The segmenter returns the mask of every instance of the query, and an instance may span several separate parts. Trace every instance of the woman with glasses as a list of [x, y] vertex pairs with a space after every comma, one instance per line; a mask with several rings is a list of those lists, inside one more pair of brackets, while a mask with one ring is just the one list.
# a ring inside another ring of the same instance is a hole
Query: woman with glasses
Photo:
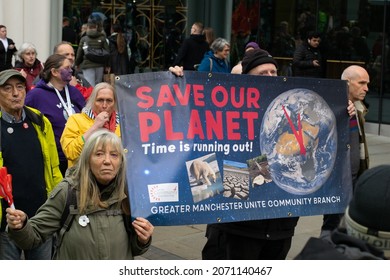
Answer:
[[107, 83], [103, 82], [96, 85], [93, 90], [90, 97], [87, 102], [86, 106], [82, 111], [82, 113], [72, 115], [68, 120], [60, 140], [62, 148], [68, 160], [68, 167], [73, 166], [80, 155], [85, 143], [92, 133], [100, 129], [106, 129], [120, 136], [119, 118], [117, 112], [117, 104], [114, 87]]
[[64, 55], [54, 54], [49, 56], [44, 64], [44, 68], [40, 75], [40, 79], [35, 88], [28, 92], [25, 101], [26, 105], [40, 110], [50, 121], [53, 127], [60, 163], [60, 168], [61, 172], [64, 176], [68, 166], [67, 160], [62, 150], [60, 143], [60, 139], [64, 129], [67, 120], [72, 114], [79, 113], [85, 105], [85, 100], [83, 96], [76, 87], [69, 85], [69, 82], [72, 78], [72, 74], [71, 63]]

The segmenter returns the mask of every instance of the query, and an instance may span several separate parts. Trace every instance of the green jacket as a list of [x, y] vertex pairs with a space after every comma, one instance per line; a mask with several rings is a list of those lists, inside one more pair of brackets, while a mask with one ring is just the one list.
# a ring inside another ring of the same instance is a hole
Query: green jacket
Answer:
[[109, 60], [104, 64], [97, 63], [91, 61], [85, 57], [85, 53], [83, 49], [84, 46], [89, 46], [95, 48], [103, 48], [109, 52], [109, 46], [105, 34], [96, 30], [88, 30], [85, 37], [84, 35], [80, 40], [76, 55], [75, 64], [78, 68], [79, 65], [81, 69], [85, 69], [101, 67], [109, 66]]
[[[81, 214], [75, 214], [74, 220], [69, 229], [63, 236], [62, 242], [57, 250], [56, 258], [66, 260], [118, 260], [133, 259], [135, 255], [143, 254], [149, 247], [151, 242], [143, 246], [138, 243], [138, 239], [134, 231], [131, 232], [130, 237], [126, 230], [121, 210], [119, 211], [121, 202], [120, 195], [115, 190], [114, 183], [104, 189], [101, 194], [101, 197], [107, 197], [106, 201], [109, 205], [108, 209], [104, 209], [97, 206], [89, 206], [85, 214], [90, 221], [84, 226], [80, 225], [79, 221]], [[53, 190], [48, 199], [38, 210], [35, 216], [28, 220], [25, 226], [21, 229], [15, 231], [8, 228], [8, 234], [18, 245], [21, 249], [30, 249], [39, 245], [62, 228], [61, 221], [62, 214], [66, 205], [69, 185], [79, 190], [72, 179], [66, 176], [64, 180]]]
[[[44, 174], [46, 185], [46, 190], [48, 195], [53, 189], [63, 178], [59, 168], [59, 163], [58, 154], [55, 141], [54, 134], [51, 123], [41, 112], [36, 109], [26, 106], [25, 108], [26, 116], [31, 120], [34, 127], [37, 133], [38, 139], [41, 145], [44, 162]], [[0, 199], [0, 222], [2, 218], [2, 210], [1, 203], [7, 203], [2, 199]], [[0, 167], [2, 167], [4, 162], [1, 150], [0, 151]], [[1, 117], [1, 110], [0, 112], [0, 119]]]

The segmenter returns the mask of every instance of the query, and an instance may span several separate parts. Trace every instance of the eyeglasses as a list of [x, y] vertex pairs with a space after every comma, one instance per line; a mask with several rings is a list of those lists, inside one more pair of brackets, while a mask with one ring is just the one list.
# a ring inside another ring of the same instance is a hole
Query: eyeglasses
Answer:
[[14, 86], [10, 85], [6, 85], [1, 87], [3, 91], [9, 94], [11, 94], [12, 93], [14, 88], [19, 92], [25, 91], [26, 87], [25, 85], [19, 84]]

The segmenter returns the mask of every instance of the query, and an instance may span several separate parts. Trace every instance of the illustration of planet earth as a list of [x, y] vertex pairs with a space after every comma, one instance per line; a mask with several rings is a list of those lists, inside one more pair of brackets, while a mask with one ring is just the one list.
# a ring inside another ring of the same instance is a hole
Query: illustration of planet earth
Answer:
[[260, 145], [261, 153], [267, 156], [269, 167], [273, 181], [282, 189], [290, 193], [300, 195], [312, 193], [316, 191], [325, 183], [333, 169], [336, 157], [337, 149], [337, 136], [336, 119], [333, 112], [323, 98], [311, 90], [299, 88], [290, 90], [283, 93], [273, 100], [265, 112], [260, 130]]

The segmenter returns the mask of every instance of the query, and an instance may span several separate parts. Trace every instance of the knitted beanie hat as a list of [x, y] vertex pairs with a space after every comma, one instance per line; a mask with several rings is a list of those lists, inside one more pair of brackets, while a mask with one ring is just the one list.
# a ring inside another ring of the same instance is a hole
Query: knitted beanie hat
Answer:
[[363, 240], [377, 248], [383, 250], [386, 256], [390, 257], [390, 165], [382, 165], [366, 170], [358, 179], [352, 199], [345, 213], [345, 221], [348, 234], [355, 237]]
[[245, 52], [248, 48], [259, 49], [260, 49], [259, 45], [255, 42], [250, 42], [248, 43], [247, 43], [245, 47]]
[[243, 70], [242, 69], [242, 74], [246, 74], [252, 69], [260, 65], [268, 63], [272, 63], [273, 64], [277, 67], [277, 63], [270, 54], [266, 51], [262, 49], [257, 49], [247, 52], [245, 52], [242, 62], [242, 66]]

